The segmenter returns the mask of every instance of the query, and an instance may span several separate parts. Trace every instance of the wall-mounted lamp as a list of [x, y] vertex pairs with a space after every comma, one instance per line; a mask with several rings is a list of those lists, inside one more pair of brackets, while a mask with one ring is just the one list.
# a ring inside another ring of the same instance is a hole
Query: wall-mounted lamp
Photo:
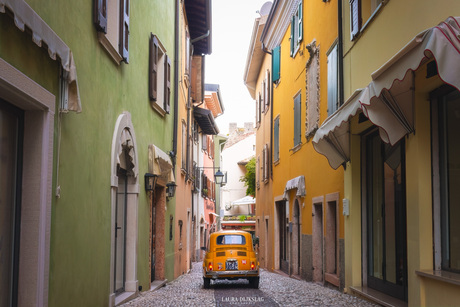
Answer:
[[166, 190], [167, 198], [171, 198], [174, 197], [176, 188], [177, 185], [173, 182], [170, 182], [166, 184], [167, 189]]
[[[218, 170], [214, 175], [215, 179], [215, 183], [219, 185], [221, 185], [223, 182], [225, 175], [224, 173], [220, 171], [220, 168], [218, 168]], [[214, 170], [218, 167], [197, 167], [197, 169], [214, 169]]]
[[225, 175], [224, 174], [224, 173], [220, 171], [220, 169], [218, 169], [218, 170], [215, 174], [214, 177], [215, 175], [215, 180], [216, 184], [217, 184], [221, 185], [223, 181]]
[[145, 190], [146, 192], [150, 191], [154, 191], [157, 179], [158, 179], [158, 175], [149, 173], [145, 173], [144, 177], [145, 181]]

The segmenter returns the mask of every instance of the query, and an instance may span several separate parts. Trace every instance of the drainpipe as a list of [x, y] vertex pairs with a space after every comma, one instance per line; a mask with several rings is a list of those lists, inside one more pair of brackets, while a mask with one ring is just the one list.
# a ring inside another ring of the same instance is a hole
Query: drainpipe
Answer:
[[343, 11], [342, 4], [342, 0], [339, 0], [338, 3], [338, 65], [339, 87], [339, 106], [343, 105], [344, 100], [344, 96], [343, 67], [343, 30], [342, 9]]
[[176, 159], [177, 151], [177, 136], [178, 130], [177, 132], [178, 118], [178, 97], [179, 69], [178, 65], [179, 49], [179, 18], [180, 0], [176, 0], [175, 15], [175, 33], [174, 62], [174, 74], [175, 78], [174, 83], [174, 110], [173, 133], [173, 145], [172, 154], [170, 151], [170, 156], [172, 157], [173, 169], [175, 174]]

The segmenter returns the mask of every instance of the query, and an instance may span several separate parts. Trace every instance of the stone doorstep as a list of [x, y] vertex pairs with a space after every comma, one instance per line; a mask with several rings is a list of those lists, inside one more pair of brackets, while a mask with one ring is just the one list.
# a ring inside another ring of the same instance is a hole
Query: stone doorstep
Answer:
[[152, 282], [151, 283], [150, 289], [147, 291], [154, 291], [162, 287], [167, 283], [167, 279], [163, 280], [155, 280]]
[[409, 305], [405, 302], [385, 294], [367, 287], [351, 286], [353, 287], [349, 287], [351, 291], [354, 294], [358, 296], [366, 299], [371, 302], [379, 304], [386, 307], [406, 307]]

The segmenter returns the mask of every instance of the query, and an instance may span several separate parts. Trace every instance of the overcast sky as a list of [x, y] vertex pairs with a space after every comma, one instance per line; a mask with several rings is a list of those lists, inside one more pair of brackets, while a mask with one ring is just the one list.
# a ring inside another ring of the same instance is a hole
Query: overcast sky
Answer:
[[227, 135], [228, 131], [228, 126], [230, 122], [235, 122], [242, 128], [245, 122], [254, 122], [255, 118], [255, 105], [243, 81], [243, 76], [251, 37], [255, 18], [260, 16], [257, 12], [267, 0], [212, 0], [212, 54], [207, 56], [205, 60], [205, 83], [220, 84], [221, 95], [225, 110], [224, 114], [217, 118], [216, 122], [219, 128], [221, 134]]

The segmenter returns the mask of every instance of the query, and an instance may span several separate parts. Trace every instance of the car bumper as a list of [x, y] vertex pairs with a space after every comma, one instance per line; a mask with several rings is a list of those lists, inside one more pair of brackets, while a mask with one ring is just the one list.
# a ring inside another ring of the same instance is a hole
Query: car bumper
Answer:
[[259, 275], [259, 271], [257, 270], [243, 270], [241, 271], [209, 271], [204, 274], [204, 277], [209, 278], [215, 279], [224, 278], [239, 278], [254, 277], [258, 277]]

